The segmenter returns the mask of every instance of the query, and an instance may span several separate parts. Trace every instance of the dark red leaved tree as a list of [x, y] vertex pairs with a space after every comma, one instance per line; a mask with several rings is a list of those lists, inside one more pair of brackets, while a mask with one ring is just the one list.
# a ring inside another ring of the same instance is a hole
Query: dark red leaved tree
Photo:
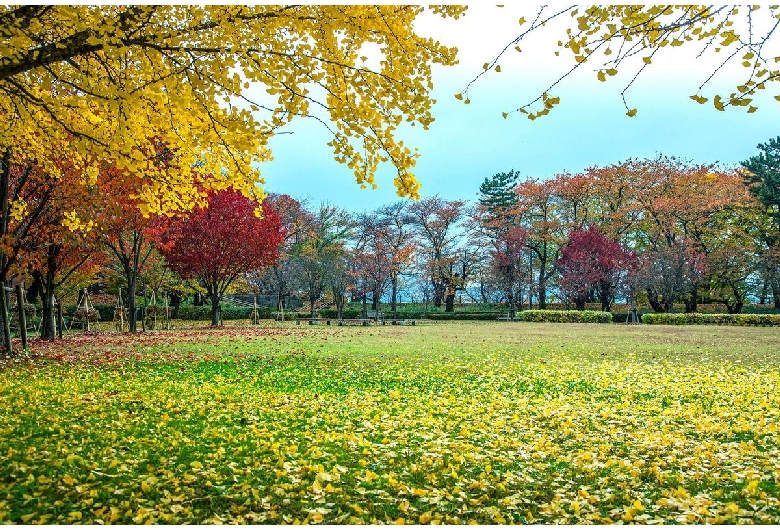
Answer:
[[205, 287], [212, 304], [212, 325], [219, 325], [219, 301], [226, 290], [241, 274], [259, 270], [274, 263], [277, 258], [279, 246], [283, 240], [284, 233], [279, 216], [270, 206], [264, 206], [262, 219], [254, 214], [257, 203], [245, 197], [240, 193], [231, 189], [218, 192], [211, 192], [208, 196], [208, 209], [198, 208], [185, 218], [171, 220], [161, 250], [169, 265], [184, 278], [195, 278]]
[[583, 230], [577, 229], [570, 231], [568, 244], [563, 248], [557, 267], [561, 274], [560, 287], [564, 298], [574, 303], [578, 310], [584, 309], [587, 298], [593, 293], [597, 295], [601, 303], [603, 311], [609, 311], [610, 305], [620, 281], [620, 277], [626, 268], [626, 263], [629, 258], [618, 242], [608, 240], [594, 225]]

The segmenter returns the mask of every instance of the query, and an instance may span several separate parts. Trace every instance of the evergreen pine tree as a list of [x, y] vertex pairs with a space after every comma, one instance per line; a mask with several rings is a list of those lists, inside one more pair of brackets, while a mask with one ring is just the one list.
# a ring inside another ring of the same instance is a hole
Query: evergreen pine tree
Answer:
[[764, 241], [768, 247], [767, 258], [764, 263], [765, 273], [765, 280], [771, 287], [773, 294], [775, 308], [780, 308], [780, 136], [758, 145], [759, 154], [740, 163], [747, 171], [744, 176], [745, 180], [751, 191], [766, 207], [774, 222], [771, 230], [763, 234]]
[[514, 190], [518, 183], [519, 177], [519, 173], [511, 170], [507, 173], [498, 173], [490, 177], [486, 177], [482, 184], [480, 185], [478, 202], [485, 208], [488, 217], [485, 221], [492, 222], [498, 221], [504, 224], [511, 224], [514, 209], [518, 202], [518, 197]]
[[761, 202], [773, 211], [776, 217], [780, 216], [780, 136], [779, 136], [757, 146], [761, 153], [742, 162], [742, 166], [750, 172], [744, 175], [746, 183]]

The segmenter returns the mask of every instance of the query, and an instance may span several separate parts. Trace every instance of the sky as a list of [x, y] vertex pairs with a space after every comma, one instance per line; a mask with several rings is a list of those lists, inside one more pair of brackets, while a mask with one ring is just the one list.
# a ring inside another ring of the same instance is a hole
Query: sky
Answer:
[[[421, 18], [415, 26], [417, 32], [458, 48], [459, 64], [454, 67], [433, 67], [434, 122], [427, 131], [410, 127], [398, 133], [405, 143], [418, 148], [421, 155], [413, 172], [422, 184], [422, 197], [438, 195], [448, 200], [475, 200], [484, 178], [513, 169], [525, 177], [546, 179], [565, 172], [576, 173], [592, 166], [609, 165], [630, 158], [652, 158], [662, 154], [701, 163], [719, 163], [728, 168], [757, 153], [756, 145], [780, 134], [780, 104], [772, 98], [776, 90], [756, 99], [759, 111], [748, 115], [743, 108], [729, 108], [724, 112], [716, 111], [711, 103], [714, 94], [730, 95], [735, 85], [744, 82], [746, 69], [737, 64], [720, 72], [701, 93], [711, 101], [701, 106], [689, 98], [723, 60], [722, 53], [697, 59], [698, 43], [661, 50], [625, 96], [630, 108], [638, 108], [637, 116], [628, 118], [620, 93], [641, 65], [634, 61], [605, 83], [596, 80], [597, 63], [586, 63], [549, 93], [562, 101], [548, 116], [532, 121], [516, 111], [504, 120], [501, 112], [509, 112], [535, 99], [575, 63], [568, 49], [556, 57], [557, 44], [573, 21], [567, 14], [561, 23], [553, 23], [520, 41], [521, 54], [511, 49], [500, 61], [501, 72], [488, 72], [469, 89], [469, 106], [453, 98], [520, 32], [519, 16], [532, 19], [537, 9], [523, 5], [503, 7], [472, 5], [464, 18], [443, 20], [432, 15]], [[313, 120], [297, 120], [270, 142], [275, 159], [260, 166], [268, 192], [286, 193], [315, 205], [326, 202], [358, 214], [398, 200], [393, 183], [394, 167], [379, 168], [376, 190], [359, 188], [350, 169], [334, 161], [326, 128]], [[779, 37], [771, 44], [777, 49]]]

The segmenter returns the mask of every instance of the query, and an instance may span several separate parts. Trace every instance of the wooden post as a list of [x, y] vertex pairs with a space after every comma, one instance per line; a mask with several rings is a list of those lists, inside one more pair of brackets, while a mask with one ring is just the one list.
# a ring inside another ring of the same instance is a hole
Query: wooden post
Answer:
[[123, 302], [121, 296], [121, 286], [118, 290], [118, 295], [114, 318], [116, 322], [117, 313], [118, 313], [119, 323], [119, 331], [122, 332], [124, 331], [124, 313]]
[[84, 291], [84, 303], [86, 318], [86, 331], [90, 331], [90, 314], [89, 309], [90, 311], [89, 297], [87, 288], [84, 288], [83, 293]]
[[20, 282], [16, 287], [17, 303], [19, 314], [19, 319], [20, 333], [22, 344], [22, 349], [27, 349], [26, 314], [25, 316], [24, 301], [24, 297], [23, 286]]

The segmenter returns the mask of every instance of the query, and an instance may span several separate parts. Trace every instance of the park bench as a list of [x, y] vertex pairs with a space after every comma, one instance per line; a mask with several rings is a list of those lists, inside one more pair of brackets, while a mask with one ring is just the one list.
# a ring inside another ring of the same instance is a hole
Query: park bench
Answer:
[[382, 321], [382, 325], [385, 325], [385, 323], [389, 323], [392, 325], [412, 325], [412, 326], [416, 325], [417, 321], [416, 319], [388, 319]]
[[313, 317], [311, 318], [296, 318], [296, 325], [300, 325], [302, 321], [307, 321], [309, 325], [318, 325], [324, 322], [327, 325], [331, 325], [333, 319], [327, 318], [328, 319]]

